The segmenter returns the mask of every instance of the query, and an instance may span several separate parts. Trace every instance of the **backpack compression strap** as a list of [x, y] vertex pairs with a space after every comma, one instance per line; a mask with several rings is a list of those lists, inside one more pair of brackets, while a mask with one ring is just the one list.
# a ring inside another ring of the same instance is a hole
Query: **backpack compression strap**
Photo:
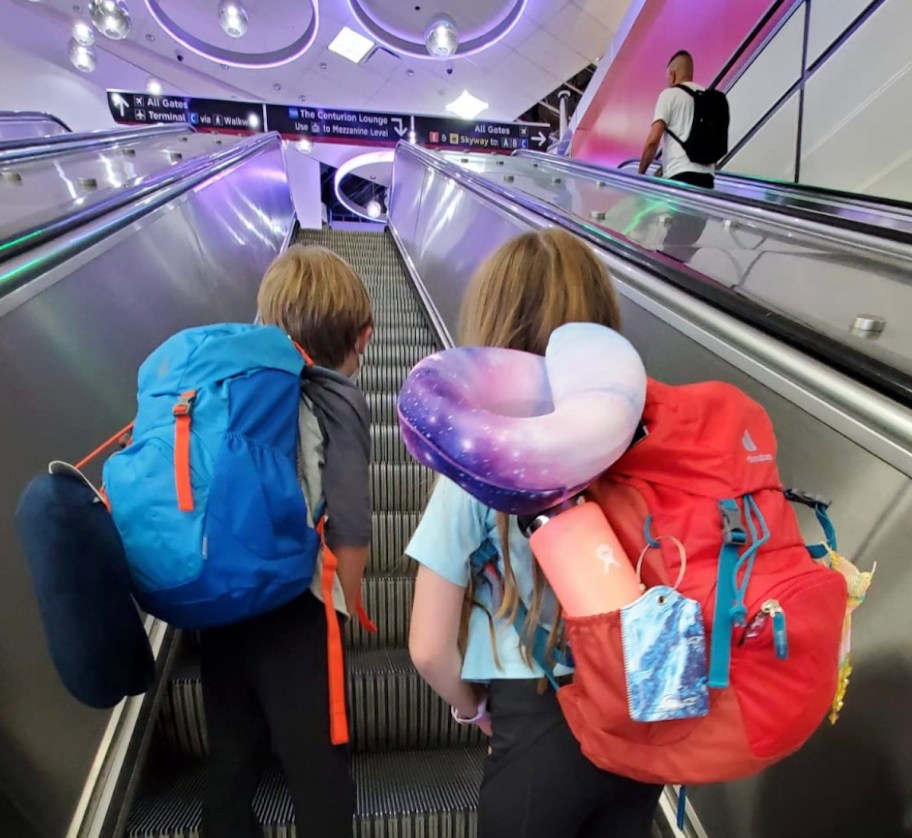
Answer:
[[[325, 536], [325, 517], [321, 517], [318, 522], [316, 528], [321, 540], [322, 548], [321, 592], [323, 597], [327, 628], [328, 685], [329, 691], [330, 737], [332, 745], [348, 744], [349, 740], [349, 732], [346, 707], [344, 658], [341, 630], [333, 598], [334, 579], [338, 566], [338, 559], [326, 543]], [[368, 632], [376, 633], [377, 627], [369, 618], [361, 600], [360, 591], [356, 607], [356, 614], [363, 628]]]

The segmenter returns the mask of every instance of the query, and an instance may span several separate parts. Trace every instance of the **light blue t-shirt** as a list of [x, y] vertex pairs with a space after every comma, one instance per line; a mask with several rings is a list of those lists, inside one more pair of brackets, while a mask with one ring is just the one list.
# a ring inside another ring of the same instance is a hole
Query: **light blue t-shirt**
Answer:
[[[470, 574], [470, 557], [487, 539], [497, 548], [499, 568], [503, 574], [503, 556], [496, 512], [485, 506], [451, 481], [441, 477], [438, 481], [422, 518], [406, 550], [409, 556], [452, 583], [464, 587], [468, 585]], [[543, 676], [543, 671], [534, 663], [526, 664], [521, 651], [519, 635], [509, 620], [495, 619], [488, 588], [476, 589], [476, 598], [484, 607], [474, 607], [470, 615], [466, 650], [461, 674], [465, 681], [484, 682], [499, 679], [529, 679]], [[533, 592], [532, 555], [527, 538], [520, 532], [515, 518], [511, 517], [509, 525], [509, 544], [511, 563], [519, 594], [525, 603], [531, 603]], [[493, 618], [494, 636], [500, 668], [496, 663], [492, 641], [491, 620]], [[555, 668], [555, 675], [567, 674], [570, 670], [559, 666]]]

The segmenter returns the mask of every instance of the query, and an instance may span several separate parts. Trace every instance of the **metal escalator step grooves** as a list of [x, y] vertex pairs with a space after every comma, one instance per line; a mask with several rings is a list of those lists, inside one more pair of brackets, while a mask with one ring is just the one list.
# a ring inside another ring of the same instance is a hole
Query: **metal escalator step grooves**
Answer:
[[397, 404], [398, 398], [396, 392], [368, 391], [365, 394], [370, 411], [371, 421], [376, 423], [389, 424], [395, 424], [397, 421]]
[[[423, 750], [480, 744], [482, 735], [475, 728], [457, 725], [453, 720], [446, 705], [417, 673], [405, 648], [349, 651], [347, 685], [351, 717], [352, 749], [356, 752]], [[197, 665], [189, 664], [169, 685], [160, 720], [159, 731], [171, 752], [186, 758], [202, 759], [208, 751], [202, 688]]]
[[414, 462], [406, 450], [397, 425], [380, 425], [376, 424], [371, 426], [370, 430], [372, 449], [372, 455], [375, 461], [402, 463]]
[[[359, 838], [477, 838], [476, 809], [484, 755], [483, 749], [476, 747], [450, 751], [357, 755], [353, 758], [353, 770], [357, 791], [357, 808], [353, 834]], [[199, 802], [203, 784], [202, 767], [192, 767], [176, 774], [166, 789], [147, 789], [133, 808], [126, 831], [127, 838], [200, 838], [201, 807]], [[294, 825], [293, 805], [280, 770], [275, 765], [266, 772], [255, 797], [254, 810], [268, 838], [310, 838], [307, 829], [297, 831]]]
[[402, 365], [410, 369], [421, 360], [435, 351], [434, 346], [413, 346], [398, 344], [392, 344], [370, 343], [366, 351], [364, 357], [366, 363], [373, 363], [377, 362], [387, 365]]
[[402, 386], [408, 371], [405, 367], [366, 363], [362, 366], [359, 381], [365, 393], [378, 392], [386, 392], [398, 394]]
[[377, 462], [371, 466], [371, 488], [374, 510], [380, 512], [418, 512], [422, 511], [434, 483], [434, 475], [432, 471], [414, 462], [404, 464]]
[[375, 328], [371, 342], [383, 345], [406, 345], [421, 346], [431, 352], [437, 351], [437, 344], [431, 331], [426, 327], [416, 327], [385, 325], [384, 323], [378, 323]]
[[402, 571], [408, 567], [408, 562], [404, 555], [406, 546], [419, 521], [420, 512], [373, 512], [372, 517], [372, 529], [371, 556], [368, 567], [370, 572], [376, 573]]
[[364, 607], [377, 627], [377, 633], [366, 632], [357, 620], [350, 620], [346, 627], [347, 641], [351, 649], [375, 649], [390, 646], [404, 647], [407, 643], [412, 599], [414, 594], [415, 576], [410, 574], [401, 573], [394, 575], [366, 575], [364, 581], [362, 591]]

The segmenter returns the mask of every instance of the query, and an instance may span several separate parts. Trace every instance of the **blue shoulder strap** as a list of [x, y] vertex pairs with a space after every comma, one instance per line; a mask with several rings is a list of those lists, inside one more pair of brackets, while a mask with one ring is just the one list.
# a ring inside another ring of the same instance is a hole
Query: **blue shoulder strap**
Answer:
[[[486, 539], [483, 543], [470, 557], [470, 564], [473, 577], [481, 583], [490, 585], [492, 592], [492, 603], [496, 612], [502, 601], [503, 579], [497, 564], [500, 555], [490, 539]], [[556, 691], [559, 687], [552, 662], [571, 667], [572, 660], [568, 652], [554, 649], [550, 657], [547, 652], [550, 631], [540, 624], [535, 626], [529, 655], [542, 670], [549, 683]], [[525, 635], [525, 625], [528, 614], [528, 610], [521, 597], [512, 624], [522, 640]]]
[[828, 509], [831, 503], [827, 498], [796, 489], [789, 488], [784, 490], [784, 494], [787, 500], [807, 506], [812, 509], [824, 533], [825, 544], [807, 545], [807, 549], [813, 559], [819, 560], [827, 555], [827, 547], [835, 552], [838, 548], [835, 528], [828, 514]]

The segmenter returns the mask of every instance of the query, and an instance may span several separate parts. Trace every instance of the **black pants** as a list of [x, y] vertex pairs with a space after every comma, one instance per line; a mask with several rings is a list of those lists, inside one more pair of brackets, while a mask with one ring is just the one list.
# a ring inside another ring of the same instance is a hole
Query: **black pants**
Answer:
[[325, 610], [322, 603], [308, 593], [270, 614], [239, 624], [202, 633], [202, 682], [210, 750], [203, 804], [203, 838], [251, 838], [261, 835], [250, 806], [271, 750], [278, 756], [287, 779], [299, 823], [307, 825], [297, 832], [322, 838], [351, 838], [356, 793], [351, 775], [348, 748], [330, 744]]
[[669, 179], [690, 185], [710, 189], [714, 189], [714, 175], [705, 173], [689, 172], [682, 172]]
[[492, 681], [489, 698], [493, 729], [492, 752], [486, 763], [479, 807], [479, 838], [649, 838], [661, 787], [643, 784], [600, 770], [583, 755], [563, 716], [553, 689], [539, 695], [537, 681]]

